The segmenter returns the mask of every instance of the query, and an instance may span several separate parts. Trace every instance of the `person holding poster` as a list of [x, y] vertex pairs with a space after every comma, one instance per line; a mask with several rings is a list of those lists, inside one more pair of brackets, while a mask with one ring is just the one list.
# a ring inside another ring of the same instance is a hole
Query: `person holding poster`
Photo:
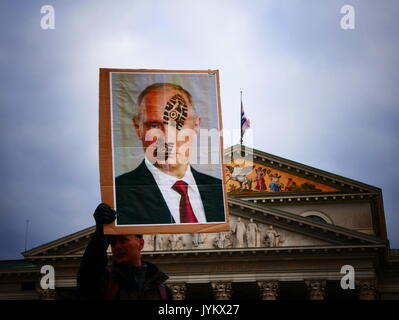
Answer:
[[[103, 225], [111, 222], [115, 220], [116, 212], [106, 204], [100, 203], [93, 214], [96, 224], [96, 228], [83, 255], [77, 276], [77, 287], [81, 299], [90, 300], [173, 300], [173, 291], [164, 283], [169, 277], [158, 269], [156, 265], [141, 259], [141, 251], [144, 246], [144, 240], [142, 235], [133, 234], [129, 235], [118, 235], [106, 236], [103, 232]], [[110, 244], [114, 262], [108, 267], [107, 249]]]
[[[218, 93], [214, 74], [163, 74], [140, 72], [111, 72], [110, 82], [111, 92], [110, 112], [111, 112], [113, 172], [114, 179], [113, 196], [117, 217], [115, 226], [120, 227], [140, 226], [191, 225], [216, 224], [224, 226], [219, 229], [208, 229], [212, 232], [226, 230], [228, 226], [225, 202], [226, 195], [223, 182], [222, 155], [221, 140], [217, 140], [211, 148], [218, 149], [218, 160], [216, 164], [196, 162], [197, 150], [203, 153], [209, 150], [208, 146], [202, 147], [197, 138], [201, 129], [213, 129], [220, 130], [220, 109], [218, 109]], [[195, 96], [190, 92], [197, 92]]]

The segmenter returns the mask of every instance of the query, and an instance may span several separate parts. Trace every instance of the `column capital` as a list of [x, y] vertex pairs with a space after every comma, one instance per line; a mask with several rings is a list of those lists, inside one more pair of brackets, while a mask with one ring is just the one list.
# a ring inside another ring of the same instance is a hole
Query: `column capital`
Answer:
[[229, 300], [231, 299], [232, 289], [231, 282], [211, 282], [211, 284], [216, 300]]
[[185, 300], [186, 298], [186, 283], [170, 283], [172, 284], [168, 284], [168, 285], [171, 289], [173, 293], [173, 299], [176, 300]]
[[263, 300], [276, 300], [277, 298], [279, 285], [278, 287], [278, 281], [258, 281], [257, 283], [261, 291], [262, 299]]
[[375, 300], [376, 298], [376, 285], [377, 283], [375, 279], [366, 279], [364, 280], [357, 280], [356, 283], [356, 288], [358, 292], [360, 301], [361, 300]]
[[37, 291], [38, 295], [40, 300], [55, 300], [55, 289], [46, 289], [38, 288]]
[[327, 280], [305, 280], [305, 283], [308, 289], [309, 295], [309, 299], [312, 300], [323, 300], [325, 299], [326, 281]]

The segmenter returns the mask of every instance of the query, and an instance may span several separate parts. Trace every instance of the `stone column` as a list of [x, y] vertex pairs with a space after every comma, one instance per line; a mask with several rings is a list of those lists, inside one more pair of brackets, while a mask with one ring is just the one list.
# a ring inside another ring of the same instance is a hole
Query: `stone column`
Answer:
[[55, 300], [55, 289], [43, 289], [39, 288], [38, 290], [37, 288], [38, 295], [40, 300]]
[[275, 300], [277, 299], [278, 291], [278, 281], [258, 281], [257, 283], [261, 291], [262, 300]]
[[371, 279], [372, 280], [360, 280], [356, 281], [356, 288], [358, 292], [360, 301], [361, 300], [375, 300], [376, 298], [376, 281]]
[[186, 298], [186, 284], [184, 283], [175, 283], [173, 284], [168, 284], [168, 285], [171, 289], [173, 293], [173, 299], [176, 300], [185, 300]]
[[309, 299], [312, 300], [323, 300], [325, 299], [325, 295], [326, 281], [324, 280], [306, 280], [305, 283], [308, 289], [309, 295]]
[[232, 289], [231, 282], [211, 282], [211, 284], [216, 300], [230, 300], [231, 298]]

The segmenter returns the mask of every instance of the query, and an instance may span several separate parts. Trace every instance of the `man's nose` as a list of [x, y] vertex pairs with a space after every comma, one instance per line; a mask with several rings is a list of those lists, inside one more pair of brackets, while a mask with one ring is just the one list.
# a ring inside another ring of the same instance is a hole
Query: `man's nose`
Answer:
[[119, 242], [117, 242], [113, 244], [112, 247], [113, 250], [119, 249], [121, 246]]
[[177, 138], [177, 131], [175, 126], [172, 125], [174, 124], [164, 124], [163, 127], [163, 131], [165, 138], [165, 142], [170, 143], [175, 143]]

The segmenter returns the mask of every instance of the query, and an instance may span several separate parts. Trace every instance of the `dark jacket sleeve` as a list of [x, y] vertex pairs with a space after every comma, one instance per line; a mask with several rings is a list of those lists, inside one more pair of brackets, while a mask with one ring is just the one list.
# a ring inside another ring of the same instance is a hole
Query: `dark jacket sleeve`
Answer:
[[167, 285], [165, 285], [166, 292], [167, 298], [167, 300], [173, 300], [173, 293], [169, 286]]
[[108, 276], [107, 265], [108, 260], [106, 251], [109, 244], [107, 236], [104, 236], [102, 232], [96, 230], [92, 236], [82, 258], [77, 277], [77, 286], [80, 298], [83, 299], [103, 299], [109, 275]]

